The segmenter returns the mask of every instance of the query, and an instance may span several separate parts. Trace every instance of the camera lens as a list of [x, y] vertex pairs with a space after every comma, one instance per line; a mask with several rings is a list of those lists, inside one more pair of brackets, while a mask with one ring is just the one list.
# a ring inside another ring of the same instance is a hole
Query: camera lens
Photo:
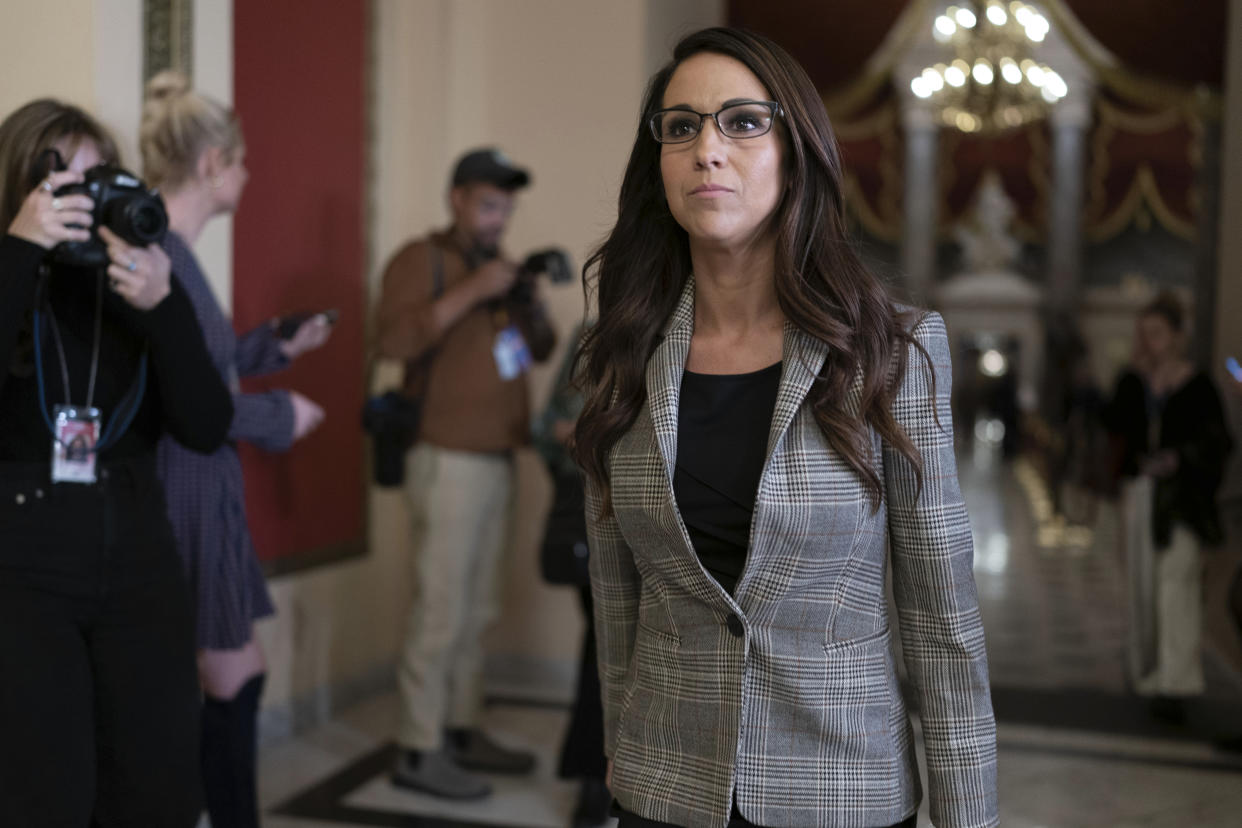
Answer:
[[113, 228], [121, 236], [131, 243], [145, 245], [162, 240], [167, 228], [167, 218], [164, 208], [158, 200], [144, 194], [131, 197], [126, 200], [118, 216], [119, 220]]

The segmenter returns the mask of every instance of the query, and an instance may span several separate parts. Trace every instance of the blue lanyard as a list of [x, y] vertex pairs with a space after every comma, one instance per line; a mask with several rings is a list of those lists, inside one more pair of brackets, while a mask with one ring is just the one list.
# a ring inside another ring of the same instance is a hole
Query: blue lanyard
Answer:
[[[71, 404], [67, 362], [55, 315], [51, 308], [50, 298], [45, 298], [42, 289], [33, 314], [33, 335], [37, 388], [40, 411], [45, 424], [54, 440], [58, 440], [47, 403], [42, 355], [42, 325], [40, 305], [46, 301], [57, 345], [65, 389], [65, 404]], [[94, 450], [98, 453], [114, 445], [129, 428], [140, 407], [145, 394], [148, 362], [148, 346], [144, 343], [136, 377], [117, 406], [117, 412], [104, 428]], [[92, 352], [92, 371], [87, 403], [88, 408], [93, 401], [94, 383], [100, 348], [100, 332], [102, 309], [102, 296], [97, 296], [95, 339]]]

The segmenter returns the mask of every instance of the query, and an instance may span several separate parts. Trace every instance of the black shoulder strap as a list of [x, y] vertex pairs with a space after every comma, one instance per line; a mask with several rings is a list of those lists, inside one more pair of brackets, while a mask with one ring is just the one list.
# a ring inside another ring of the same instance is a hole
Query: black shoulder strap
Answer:
[[438, 299], [443, 295], [444, 289], [444, 272], [443, 251], [434, 242], [431, 242], [432, 267], [433, 289], [433, 299]]
[[[425, 395], [428, 383], [431, 365], [438, 350], [438, 345], [433, 345], [422, 354], [406, 362], [406, 391], [419, 398]], [[444, 294], [444, 269], [443, 252], [433, 239], [429, 244], [432, 264], [433, 299], [438, 299]]]

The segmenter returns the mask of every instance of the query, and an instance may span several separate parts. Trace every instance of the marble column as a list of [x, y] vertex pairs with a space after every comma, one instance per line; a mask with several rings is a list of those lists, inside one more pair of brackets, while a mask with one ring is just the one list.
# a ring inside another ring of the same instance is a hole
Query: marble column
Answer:
[[1085, 198], [1086, 156], [1092, 117], [1091, 107], [1093, 91], [1084, 81], [1078, 79], [1072, 93], [1055, 106], [1049, 116], [1053, 147], [1053, 161], [1051, 199], [1049, 207], [1047, 261], [1047, 298], [1049, 309], [1054, 316], [1070, 314], [1077, 302], [1083, 268], [1083, 218]]
[[937, 256], [936, 233], [938, 213], [937, 158], [939, 125], [931, 108], [915, 103], [908, 103], [903, 107], [902, 118], [905, 136], [905, 155], [901, 260], [905, 282], [910, 299], [917, 304], [927, 305], [933, 295]]

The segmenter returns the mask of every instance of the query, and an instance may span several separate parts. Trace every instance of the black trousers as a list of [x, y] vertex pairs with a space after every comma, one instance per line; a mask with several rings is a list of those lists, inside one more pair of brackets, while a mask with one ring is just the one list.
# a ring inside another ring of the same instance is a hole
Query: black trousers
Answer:
[[0, 822], [26, 828], [194, 826], [201, 808], [198, 743], [200, 702], [190, 600], [169, 527], [162, 492], [150, 457], [106, 466], [97, 485], [49, 484], [47, 464], [0, 464]]
[[604, 751], [602, 699], [596, 652], [593, 604], [589, 586], [583, 586], [578, 588], [586, 622], [586, 626], [582, 648], [577, 691], [570, 722], [562, 748], [559, 773], [563, 778], [595, 779], [604, 780], [606, 773], [606, 759]]

